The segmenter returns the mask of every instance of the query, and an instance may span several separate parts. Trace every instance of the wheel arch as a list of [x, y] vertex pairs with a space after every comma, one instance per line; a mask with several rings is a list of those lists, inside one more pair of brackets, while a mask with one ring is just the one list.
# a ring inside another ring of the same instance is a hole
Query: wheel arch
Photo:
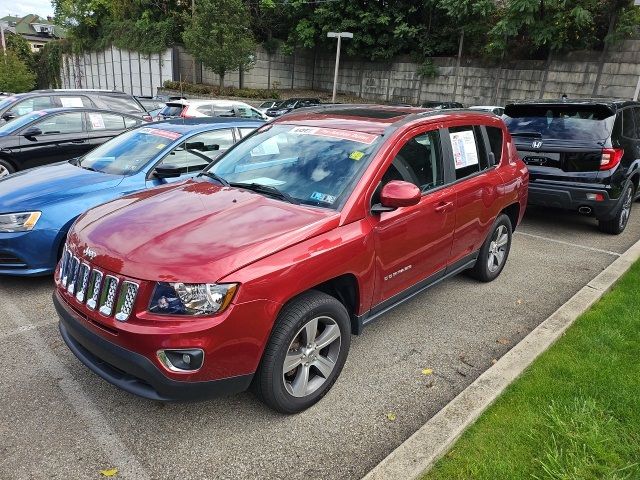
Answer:
[[511, 222], [512, 227], [512, 231], [515, 231], [517, 226], [520, 213], [520, 203], [516, 202], [504, 208], [499, 214], [504, 214], [508, 216]]

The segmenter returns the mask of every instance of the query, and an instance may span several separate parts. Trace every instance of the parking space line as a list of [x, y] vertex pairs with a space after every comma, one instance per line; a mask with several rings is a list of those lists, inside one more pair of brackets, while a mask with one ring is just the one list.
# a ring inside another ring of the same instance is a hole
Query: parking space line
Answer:
[[551, 238], [519, 231], [513, 233], [516, 234], [530, 237], [555, 243], [573, 247], [614, 256], [619, 257], [622, 255], [616, 252], [611, 251], [583, 245], [573, 243]]
[[0, 316], [11, 320], [18, 328], [24, 327], [33, 333], [25, 337], [39, 362], [46, 369], [50, 376], [58, 380], [58, 384], [64, 395], [71, 406], [84, 421], [88, 427], [88, 431], [96, 441], [98, 446], [104, 453], [113, 466], [119, 469], [119, 477], [134, 479], [151, 479], [151, 475], [147, 471], [123, 443], [120, 438], [112, 429], [110, 424], [84, 392], [81, 385], [75, 380], [69, 371], [45, 342], [36, 325], [32, 324], [19, 307], [8, 298], [8, 292], [4, 291], [2, 296], [4, 300], [0, 304]]

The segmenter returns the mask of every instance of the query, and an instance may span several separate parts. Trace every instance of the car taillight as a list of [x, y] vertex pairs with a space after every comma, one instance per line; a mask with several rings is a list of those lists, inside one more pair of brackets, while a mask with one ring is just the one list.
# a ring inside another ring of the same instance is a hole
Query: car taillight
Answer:
[[188, 116], [188, 111], [189, 107], [185, 105], [180, 114], [181, 119], [182, 118], [189, 118], [190, 116], [189, 114]]
[[602, 155], [600, 165], [600, 170], [609, 170], [617, 166], [620, 162], [624, 153], [624, 150], [620, 148], [606, 148], [602, 150]]

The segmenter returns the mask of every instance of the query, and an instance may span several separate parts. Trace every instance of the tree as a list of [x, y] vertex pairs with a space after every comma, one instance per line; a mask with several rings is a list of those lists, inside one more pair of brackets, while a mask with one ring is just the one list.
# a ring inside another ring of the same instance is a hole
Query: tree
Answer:
[[249, 23], [249, 12], [241, 0], [198, 0], [193, 18], [183, 34], [186, 49], [205, 66], [220, 76], [220, 91], [224, 89], [224, 78], [227, 72], [248, 67], [255, 49], [255, 44]]
[[17, 93], [28, 91], [34, 88], [36, 75], [30, 71], [26, 64], [11, 50], [7, 50], [6, 55], [0, 54], [0, 91], [5, 91]]

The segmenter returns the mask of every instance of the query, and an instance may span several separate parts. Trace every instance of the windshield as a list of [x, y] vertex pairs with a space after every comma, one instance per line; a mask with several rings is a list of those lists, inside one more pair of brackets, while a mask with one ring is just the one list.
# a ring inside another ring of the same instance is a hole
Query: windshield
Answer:
[[268, 108], [275, 107], [276, 105], [276, 103], [272, 101], [266, 101], [268, 102], [264, 102], [257, 108]]
[[114, 175], [129, 175], [134, 174], [164, 151], [166, 147], [182, 136], [178, 133], [149, 127], [142, 127], [124, 133], [108, 141], [90, 152], [82, 158], [78, 165], [84, 168]]
[[613, 128], [615, 116], [608, 108], [596, 105], [516, 105], [508, 107], [505, 111], [506, 116], [504, 120], [511, 134], [515, 136], [538, 136], [551, 139], [570, 139], [575, 140], [600, 141], [609, 137]]
[[338, 208], [341, 201], [349, 192], [350, 187], [360, 176], [378, 141], [379, 136], [370, 134], [338, 129], [284, 125], [275, 125], [266, 128], [238, 144], [208, 169], [231, 183], [256, 184], [275, 188], [300, 203], [331, 208]]
[[14, 132], [26, 125], [39, 118], [47, 114], [43, 111], [35, 111], [28, 114], [22, 116], [1, 126], [0, 127], [0, 134], [9, 134]]

